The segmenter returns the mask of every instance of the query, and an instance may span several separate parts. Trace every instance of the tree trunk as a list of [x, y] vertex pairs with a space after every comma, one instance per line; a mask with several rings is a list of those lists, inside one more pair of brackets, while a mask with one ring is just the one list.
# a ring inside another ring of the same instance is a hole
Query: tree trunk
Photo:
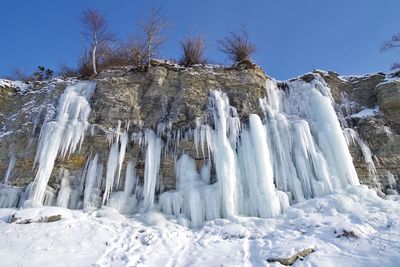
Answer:
[[151, 48], [153, 40], [153, 38], [151, 35], [149, 38], [149, 41], [147, 49], [147, 60], [148, 62], [147, 63], [149, 69], [151, 66]]
[[97, 72], [96, 59], [96, 55], [98, 42], [97, 35], [97, 31], [95, 31], [94, 34], [94, 41], [93, 39], [94, 43], [92, 53], [92, 59], [93, 71], [94, 75], [95, 75], [99, 74]]
[[92, 60], [93, 72], [96, 76], [97, 75], [96, 60], [96, 54], [97, 46], [96, 44], [93, 48], [92, 53]]

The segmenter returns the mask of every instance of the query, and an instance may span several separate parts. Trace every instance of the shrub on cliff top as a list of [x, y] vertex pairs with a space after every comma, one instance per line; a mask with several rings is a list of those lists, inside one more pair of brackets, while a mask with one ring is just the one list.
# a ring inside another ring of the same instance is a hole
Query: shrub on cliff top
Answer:
[[251, 56], [255, 53], [256, 49], [255, 45], [249, 41], [249, 32], [243, 27], [236, 31], [230, 31], [227, 37], [219, 40], [218, 43], [219, 45], [218, 50], [226, 54], [230, 60], [231, 60], [235, 63], [239, 63], [245, 61], [251, 61]]
[[207, 63], [207, 61], [204, 56], [204, 51], [205, 45], [204, 38], [203, 38], [199, 36], [193, 36], [189, 37], [186, 37], [181, 43], [182, 53], [183, 51], [182, 57], [179, 63], [185, 66], [191, 66], [197, 64], [203, 64]]

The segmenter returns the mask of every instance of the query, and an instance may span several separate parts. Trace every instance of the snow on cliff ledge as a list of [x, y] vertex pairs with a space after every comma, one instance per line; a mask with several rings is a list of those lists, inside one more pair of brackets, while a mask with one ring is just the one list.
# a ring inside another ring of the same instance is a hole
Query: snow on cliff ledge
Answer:
[[29, 86], [28, 84], [21, 81], [13, 81], [5, 79], [0, 79], [0, 87], [9, 87], [18, 89], [20, 92], [24, 93], [28, 90]]

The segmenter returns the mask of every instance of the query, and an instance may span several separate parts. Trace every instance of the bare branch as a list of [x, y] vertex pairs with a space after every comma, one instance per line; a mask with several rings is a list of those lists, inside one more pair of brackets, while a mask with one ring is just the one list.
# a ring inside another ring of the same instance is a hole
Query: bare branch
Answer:
[[103, 67], [120, 66], [124, 66], [131, 65], [142, 68], [144, 67], [144, 61], [146, 53], [146, 48], [145, 43], [143, 39], [139, 37], [135, 37], [127, 42], [120, 43], [116, 46], [108, 49], [105, 53], [104, 57], [100, 64]]
[[114, 34], [109, 31], [104, 16], [97, 11], [92, 9], [88, 9], [83, 12], [80, 20], [83, 27], [82, 34], [89, 43], [91, 52], [93, 74], [97, 74], [97, 63], [108, 49], [110, 44], [115, 38]]
[[190, 36], [183, 39], [185, 40], [181, 42], [181, 46], [183, 54], [181, 59], [179, 63], [186, 66], [190, 66], [196, 64], [203, 64], [207, 63], [207, 61], [204, 56], [205, 42], [203, 37], [197, 36]]
[[143, 69], [145, 67], [146, 51], [146, 42], [142, 37], [138, 36], [132, 39], [129, 46], [130, 57], [131, 55], [133, 65], [139, 67]]
[[57, 75], [59, 76], [70, 77], [74, 77], [78, 76], [78, 70], [74, 68], [69, 66], [69, 65], [64, 62], [60, 62], [58, 66], [58, 68]]
[[236, 63], [242, 62], [247, 60], [250, 61], [250, 57], [255, 53], [256, 49], [255, 45], [249, 41], [249, 33], [243, 26], [240, 30], [234, 31], [230, 31], [228, 36], [218, 41], [219, 46], [218, 50], [226, 54], [230, 60]]
[[391, 67], [391, 71], [392, 70], [400, 69], [400, 63], [396, 62], [397, 63], [393, 63]]
[[85, 49], [81, 54], [78, 60], [78, 70], [79, 74], [85, 77], [89, 76], [93, 74], [93, 67], [91, 57], [91, 52]]
[[398, 32], [398, 33], [394, 35], [388, 40], [384, 41], [383, 46], [382, 44], [381, 50], [382, 52], [394, 49], [400, 48], [400, 32]]
[[12, 68], [11, 66], [10, 74], [5, 77], [6, 79], [13, 80], [17, 80], [27, 82], [31, 80], [32, 79], [32, 75], [29, 75], [25, 73], [22, 69], [15, 66], [13, 66]]
[[167, 20], [161, 7], [151, 9], [149, 16], [145, 19], [142, 19], [138, 24], [139, 27], [143, 32], [145, 36], [146, 48], [146, 58], [148, 67], [150, 67], [150, 62], [153, 57], [158, 53], [161, 46], [165, 41], [166, 30], [171, 26], [168, 20]]

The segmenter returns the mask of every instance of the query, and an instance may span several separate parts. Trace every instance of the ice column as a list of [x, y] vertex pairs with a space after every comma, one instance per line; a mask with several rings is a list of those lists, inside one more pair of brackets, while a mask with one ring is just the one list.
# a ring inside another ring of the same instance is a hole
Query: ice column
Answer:
[[376, 175], [376, 168], [372, 157], [372, 153], [367, 144], [361, 139], [359, 135], [355, 130], [348, 128], [347, 128], [343, 130], [348, 144], [349, 145], [353, 143], [358, 145], [360, 149], [362, 154], [368, 170], [370, 175]]
[[[215, 126], [215, 130], [212, 136], [212, 151], [215, 164], [217, 178], [221, 196], [221, 212], [223, 217], [226, 218], [235, 214], [235, 200], [236, 174], [236, 164], [235, 153], [232, 147], [232, 144], [237, 135], [237, 129], [239, 128], [236, 124], [233, 129], [230, 129], [231, 124], [230, 107], [228, 98], [220, 92], [214, 90], [211, 92], [214, 108], [213, 115]], [[228, 134], [231, 132], [236, 136], [229, 138]]]
[[273, 181], [273, 168], [270, 156], [265, 129], [258, 115], [252, 113], [249, 118], [250, 127], [242, 132], [239, 150], [239, 164], [241, 172], [241, 179], [240, 183], [242, 186], [244, 198], [239, 200], [244, 209], [240, 212], [245, 215], [262, 217], [263, 218], [270, 218], [275, 216], [280, 213], [281, 209], [279, 199]]
[[145, 142], [147, 146], [145, 160], [144, 182], [143, 191], [143, 198], [142, 207], [144, 211], [146, 211], [153, 206], [155, 198], [155, 193], [158, 176], [160, 165], [160, 161], [162, 145], [161, 139], [157, 136], [155, 134], [152, 130], [145, 130]]
[[16, 163], [16, 158], [14, 154], [10, 159], [9, 164], [4, 177], [4, 184], [7, 184], [11, 174], [14, 168]]
[[89, 159], [89, 163], [85, 181], [85, 186], [83, 202], [83, 208], [94, 207], [98, 207], [100, 203], [100, 193], [101, 193], [100, 189], [101, 183], [103, 176], [103, 164], [99, 161], [98, 153], [94, 157]]
[[[286, 90], [279, 90], [274, 81], [268, 81], [267, 88], [269, 102], [262, 105], [266, 112], [268, 129], [279, 141], [283, 146], [275, 146], [275, 154], [281, 156], [290, 151], [285, 157], [294, 164], [296, 171], [290, 170], [285, 177], [290, 177], [291, 181], [284, 177], [284, 170], [276, 175], [278, 188], [287, 186], [294, 196], [294, 200], [301, 200], [303, 195], [309, 197], [325, 194], [331, 192], [333, 188], [340, 188], [345, 186], [359, 184], [358, 179], [347, 144], [334, 109], [330, 89], [319, 75], [314, 75], [314, 79], [309, 83], [297, 80], [288, 83]], [[289, 125], [279, 135], [279, 129], [282, 122]], [[270, 125], [271, 121], [277, 125], [275, 131]], [[300, 180], [302, 191], [298, 190]]]
[[56, 117], [52, 120], [44, 123], [40, 133], [38, 146], [34, 166], [38, 162], [38, 167], [28, 205], [29, 203], [38, 204], [42, 204], [43, 202], [47, 184], [52, 172], [55, 160], [58, 154], [64, 157], [74, 152], [83, 142], [85, 131], [89, 125], [88, 120], [90, 109], [89, 101], [95, 89], [96, 83], [94, 82], [85, 81], [67, 87], [60, 98]]
[[[115, 140], [112, 144], [110, 149], [108, 161], [107, 165], [106, 180], [106, 184], [105, 191], [103, 197], [103, 206], [107, 202], [114, 187], [118, 189], [119, 185], [119, 181], [122, 167], [126, 151], [127, 144], [128, 140], [128, 135], [126, 131], [122, 133], [120, 131], [120, 120], [118, 123], [118, 127], [115, 134], [116, 136]], [[112, 142], [114, 138], [111, 138], [108, 140]]]
[[204, 180], [209, 180], [208, 165], [204, 165], [202, 168], [203, 176], [198, 173], [195, 160], [186, 154], [182, 154], [176, 164], [176, 178], [177, 176], [176, 186], [177, 190], [165, 192], [160, 195], [160, 208], [165, 214], [180, 216], [178, 215], [183, 215], [190, 220], [190, 226], [194, 228], [200, 227], [206, 220], [216, 219], [221, 217], [220, 210], [220, 198], [218, 184], [208, 185], [210, 184]]

